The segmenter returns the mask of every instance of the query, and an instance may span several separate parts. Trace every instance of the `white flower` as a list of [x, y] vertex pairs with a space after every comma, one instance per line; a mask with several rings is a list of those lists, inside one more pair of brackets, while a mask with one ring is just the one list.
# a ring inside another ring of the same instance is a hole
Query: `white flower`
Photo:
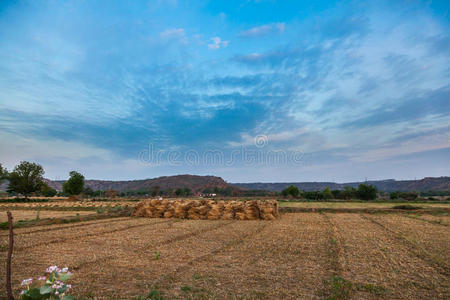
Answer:
[[28, 278], [30, 279], [24, 279], [21, 283], [21, 285], [29, 285], [33, 282], [33, 278]]
[[65, 267], [61, 269], [61, 272], [64, 273], [68, 272], [68, 268], [66, 267]]
[[42, 280], [44, 280], [48, 279], [44, 276], [41, 276], [36, 279], [40, 281]]
[[60, 268], [57, 267], [59, 266], [51, 266], [46, 269], [46, 273], [51, 273]]

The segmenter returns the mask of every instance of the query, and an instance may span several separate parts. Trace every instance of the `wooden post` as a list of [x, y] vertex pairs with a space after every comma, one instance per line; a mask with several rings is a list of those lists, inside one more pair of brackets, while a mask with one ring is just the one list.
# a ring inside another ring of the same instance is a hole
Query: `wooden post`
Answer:
[[12, 291], [11, 280], [11, 264], [13, 249], [14, 242], [13, 227], [13, 219], [12, 215], [10, 211], [7, 212], [9, 227], [9, 244], [7, 260], [6, 279], [6, 287], [8, 296], [8, 300], [12, 300], [14, 299]]

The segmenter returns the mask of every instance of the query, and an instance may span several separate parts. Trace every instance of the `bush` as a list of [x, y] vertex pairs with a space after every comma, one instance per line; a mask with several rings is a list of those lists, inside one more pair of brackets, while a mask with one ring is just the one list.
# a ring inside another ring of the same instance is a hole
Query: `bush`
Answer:
[[299, 196], [300, 193], [298, 188], [295, 186], [292, 185], [282, 190], [281, 194], [285, 197], [291, 196], [295, 198]]
[[329, 188], [325, 188], [322, 193], [323, 199], [333, 199], [334, 197], [332, 193]]
[[372, 185], [360, 184], [358, 187], [357, 194], [358, 198], [362, 200], [375, 200], [377, 196], [377, 189], [376, 187]]
[[394, 192], [390, 193], [390, 199], [393, 200], [398, 199], [399, 198], [399, 194], [397, 192]]

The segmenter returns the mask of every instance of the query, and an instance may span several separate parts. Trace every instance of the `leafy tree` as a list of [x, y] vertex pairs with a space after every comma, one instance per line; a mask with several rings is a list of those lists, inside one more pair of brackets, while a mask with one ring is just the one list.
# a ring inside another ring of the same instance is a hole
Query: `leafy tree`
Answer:
[[298, 197], [300, 193], [298, 188], [295, 186], [292, 185], [282, 190], [282, 192], [281, 192], [283, 196], [288, 197], [286, 196]]
[[326, 199], [330, 199], [334, 198], [334, 197], [329, 188], [328, 187], [324, 189], [322, 193], [323, 198]]
[[354, 188], [349, 186], [345, 186], [344, 190], [341, 193], [342, 198], [345, 199], [351, 199], [357, 197], [357, 190]]
[[358, 187], [357, 194], [358, 198], [362, 199], [363, 200], [375, 200], [377, 196], [377, 189], [376, 187], [372, 185], [360, 184]]
[[41, 165], [25, 161], [23, 161], [18, 165], [16, 166], [12, 172], [8, 176], [9, 181], [9, 185], [8, 192], [14, 192], [22, 194], [27, 199], [29, 194], [40, 190], [43, 182], [43, 177], [44, 171]]
[[179, 188], [175, 191], [175, 195], [178, 196], [179, 196], [183, 194], [183, 190], [180, 188]]
[[302, 197], [303, 197], [310, 200], [318, 200], [323, 199], [323, 195], [322, 192], [318, 191], [306, 191], [302, 192]]
[[0, 163], [0, 184], [2, 184], [4, 180], [8, 178], [8, 173], [5, 167], [4, 169], [3, 167]]
[[83, 175], [75, 171], [71, 171], [70, 173], [70, 177], [63, 185], [63, 191], [65, 194], [72, 195], [77, 195], [81, 194], [84, 188], [84, 179], [85, 179]]
[[94, 193], [93, 189], [89, 187], [85, 187], [83, 190], [83, 195], [87, 196], [88, 197], [94, 196]]
[[184, 195], [189, 196], [192, 194], [191, 191], [192, 190], [186, 187], [184, 189]]
[[47, 184], [48, 183], [43, 182], [41, 186], [40, 193], [42, 196], [47, 197], [52, 197], [56, 195], [57, 193], [58, 192]]
[[391, 192], [390, 195], [390, 199], [394, 200], [399, 198], [399, 193], [397, 192]]

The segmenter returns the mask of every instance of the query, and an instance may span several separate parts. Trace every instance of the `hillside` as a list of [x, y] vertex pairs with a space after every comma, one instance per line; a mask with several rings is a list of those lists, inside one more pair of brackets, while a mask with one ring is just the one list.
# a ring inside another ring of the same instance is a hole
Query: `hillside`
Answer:
[[[144, 190], [148, 191], [151, 189], [158, 186], [162, 190], [166, 190], [186, 187], [190, 189], [194, 192], [201, 191], [208, 188], [211, 189], [215, 187], [224, 188], [231, 186], [220, 177], [212, 176], [184, 175], [177, 175], [175, 176], [166, 176], [150, 179], [126, 181], [114, 181], [92, 180], [86, 180], [85, 183], [86, 187], [90, 187], [94, 190], [107, 190], [128, 191], [135, 190], [133, 191]], [[64, 181], [53, 181], [47, 180], [50, 186], [58, 190], [62, 190], [62, 185]]]
[[331, 189], [342, 189], [346, 186], [357, 187], [360, 183], [372, 184], [382, 191], [417, 191], [421, 192], [430, 190], [437, 191], [446, 191], [450, 190], [450, 177], [427, 177], [420, 180], [402, 180], [398, 181], [393, 179], [385, 180], [361, 182], [338, 183], [330, 182], [296, 182], [274, 183], [233, 183], [234, 186], [246, 189], [264, 190], [273, 191], [279, 191], [291, 185], [297, 186], [301, 190], [309, 191], [322, 190], [327, 187]]

